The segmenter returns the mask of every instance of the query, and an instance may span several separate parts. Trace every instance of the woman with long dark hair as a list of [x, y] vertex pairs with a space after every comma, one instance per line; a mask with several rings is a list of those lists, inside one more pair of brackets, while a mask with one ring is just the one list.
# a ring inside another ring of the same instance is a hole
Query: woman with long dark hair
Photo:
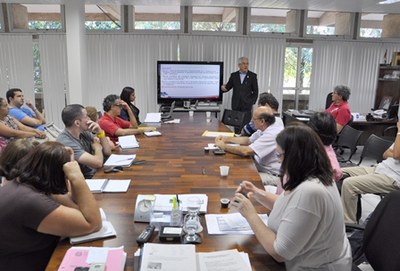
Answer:
[[123, 100], [127, 105], [128, 103], [129, 109], [122, 108], [120, 115], [121, 118], [127, 121], [130, 121], [131, 117], [129, 110], [130, 109], [138, 125], [142, 124], [141, 123], [139, 119], [139, 116], [140, 110], [132, 103], [136, 100], [135, 91], [132, 87], [124, 87], [120, 95], [121, 100]]
[[37, 146], [21, 159], [10, 173], [8, 178], [13, 180], [0, 189], [0, 262], [1, 270], [30, 270], [34, 271], [44, 270], [61, 236], [78, 236], [88, 234], [99, 230], [102, 224], [98, 205], [86, 183], [78, 163], [72, 160], [73, 154], [72, 149], [68, 148], [57, 142], [46, 142]]
[[[352, 266], [351, 251], [345, 231], [343, 211], [338, 191], [332, 177], [332, 169], [325, 150], [320, 138], [309, 126], [292, 126], [286, 128], [276, 137], [277, 147], [277, 155], [281, 162], [281, 176], [287, 175], [287, 181], [283, 186], [285, 192], [278, 196], [255, 187], [251, 182], [243, 181], [239, 187], [231, 204], [246, 218], [257, 238], [266, 251], [275, 259], [280, 262], [285, 262], [287, 271], [302, 270], [337, 270], [350, 271]], [[267, 227], [260, 219], [250, 199], [254, 199], [271, 210]]]

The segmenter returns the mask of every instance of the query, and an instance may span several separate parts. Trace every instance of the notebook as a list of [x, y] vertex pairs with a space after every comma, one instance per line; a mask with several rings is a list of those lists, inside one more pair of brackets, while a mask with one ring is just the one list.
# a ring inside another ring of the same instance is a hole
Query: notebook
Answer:
[[92, 193], [115, 192], [127, 192], [128, 189], [131, 181], [130, 179], [119, 180], [103, 179], [85, 179], [86, 183], [88, 184], [89, 188]]
[[92, 241], [106, 238], [110, 237], [114, 237], [116, 236], [116, 232], [113, 226], [109, 220], [108, 222], [105, 213], [102, 208], [100, 208], [100, 212], [103, 226], [102, 227], [99, 231], [86, 235], [74, 237], [70, 237], [70, 244], [73, 245]]
[[125, 149], [132, 148], [139, 148], [139, 144], [137, 140], [136, 139], [135, 135], [130, 135], [126, 136], [122, 136], [118, 137], [118, 141], [121, 148]]
[[104, 164], [105, 167], [112, 166], [112, 167], [117, 166], [127, 167], [131, 166], [136, 157], [136, 155], [127, 155], [111, 154]]

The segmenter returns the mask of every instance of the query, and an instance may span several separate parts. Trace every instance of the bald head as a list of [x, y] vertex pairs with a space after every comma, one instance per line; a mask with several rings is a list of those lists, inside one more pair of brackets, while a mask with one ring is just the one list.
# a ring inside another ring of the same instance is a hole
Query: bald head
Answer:
[[266, 128], [274, 123], [275, 123], [275, 118], [274, 114], [272, 110], [269, 106], [261, 106], [257, 108], [256, 108], [253, 114], [253, 119], [255, 124], [259, 123], [258, 127], [255, 127], [261, 130], [265, 130]]

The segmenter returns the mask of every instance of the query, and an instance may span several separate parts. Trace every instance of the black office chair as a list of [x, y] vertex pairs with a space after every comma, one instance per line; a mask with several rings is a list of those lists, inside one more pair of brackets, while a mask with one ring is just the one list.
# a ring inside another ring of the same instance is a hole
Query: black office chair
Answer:
[[238, 131], [240, 132], [242, 129], [245, 123], [244, 123], [246, 112], [235, 111], [233, 110], [225, 109], [223, 114], [222, 121], [225, 125], [231, 126], [235, 128], [235, 132]]
[[396, 125], [391, 125], [393, 126], [390, 126], [384, 129], [383, 134], [382, 133], [383, 138], [390, 140], [394, 140], [397, 134], [397, 130], [398, 130]]
[[[338, 156], [338, 161], [342, 163], [345, 163], [350, 161], [357, 148], [356, 148], [358, 140], [363, 132], [353, 128], [349, 125], [345, 125], [342, 130], [338, 136], [336, 143], [334, 143], [334, 148], [335, 150], [339, 150], [340, 152]], [[344, 152], [345, 149], [349, 149], [349, 155], [347, 159], [342, 156]]]
[[[398, 214], [398, 206], [400, 206], [400, 191], [395, 191], [388, 194], [385, 198], [381, 200], [374, 211], [371, 215], [365, 227], [362, 248], [366, 258], [371, 266], [374, 270], [387, 271], [400, 270], [400, 218]], [[346, 231], [354, 229], [359, 230], [363, 230], [363, 226], [352, 224], [346, 224]], [[353, 270], [360, 270], [355, 262], [358, 257], [353, 257]]]
[[333, 92], [332, 92], [328, 94], [326, 98], [326, 102], [325, 109], [329, 108], [329, 107], [332, 103], [332, 98]]

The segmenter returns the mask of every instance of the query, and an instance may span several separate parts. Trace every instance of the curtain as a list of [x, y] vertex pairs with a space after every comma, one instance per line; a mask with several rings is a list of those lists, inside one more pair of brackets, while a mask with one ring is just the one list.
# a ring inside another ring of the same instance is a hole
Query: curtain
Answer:
[[[275, 38], [239, 37], [217, 36], [199, 36], [192, 35], [188, 36], [182, 36], [179, 38], [180, 60], [207, 61], [224, 61], [224, 84], [228, 81], [230, 74], [238, 69], [238, 58], [246, 55], [249, 59], [249, 69], [258, 74], [258, 78], [259, 92], [271, 92], [281, 103], [282, 99], [283, 73], [285, 43], [285, 39]], [[232, 90], [224, 94], [222, 108], [231, 108], [231, 104]]]
[[322, 110], [325, 108], [325, 103], [327, 94], [332, 91], [334, 86], [339, 85], [347, 85], [351, 90], [351, 94], [349, 102], [352, 112], [368, 113], [374, 105], [375, 94], [377, 86], [377, 79], [379, 64], [383, 62], [383, 58], [386, 50], [388, 50], [387, 56], [389, 61], [392, 52], [400, 50], [400, 45], [388, 43], [359, 42], [345, 41], [329, 41], [315, 40], [313, 47], [313, 68], [311, 82], [310, 104], [309, 109]]
[[34, 101], [33, 55], [33, 50], [32, 35], [18, 35], [0, 34], [0, 81], [1, 97], [5, 98], [6, 93], [9, 88], [18, 88], [22, 89], [27, 100]]
[[39, 41], [43, 88], [43, 95], [45, 114], [46, 120], [48, 124], [52, 122], [59, 128], [63, 128], [64, 126], [61, 117], [61, 110], [66, 106], [65, 92], [68, 88], [67, 64], [66, 41], [65, 35], [41, 35]]
[[178, 51], [177, 46], [177, 36], [173, 35], [143, 35], [139, 34], [131, 35], [87, 35], [87, 68], [88, 66], [87, 90], [83, 96], [85, 105], [90, 105], [95, 106], [98, 110], [103, 111], [102, 102], [105, 97], [110, 94], [115, 94], [119, 96], [124, 86], [130, 86], [135, 89], [136, 99], [135, 105], [141, 110], [140, 119], [143, 120], [147, 112], [158, 112], [157, 103], [157, 85], [156, 70], [157, 60], [176, 60]]

